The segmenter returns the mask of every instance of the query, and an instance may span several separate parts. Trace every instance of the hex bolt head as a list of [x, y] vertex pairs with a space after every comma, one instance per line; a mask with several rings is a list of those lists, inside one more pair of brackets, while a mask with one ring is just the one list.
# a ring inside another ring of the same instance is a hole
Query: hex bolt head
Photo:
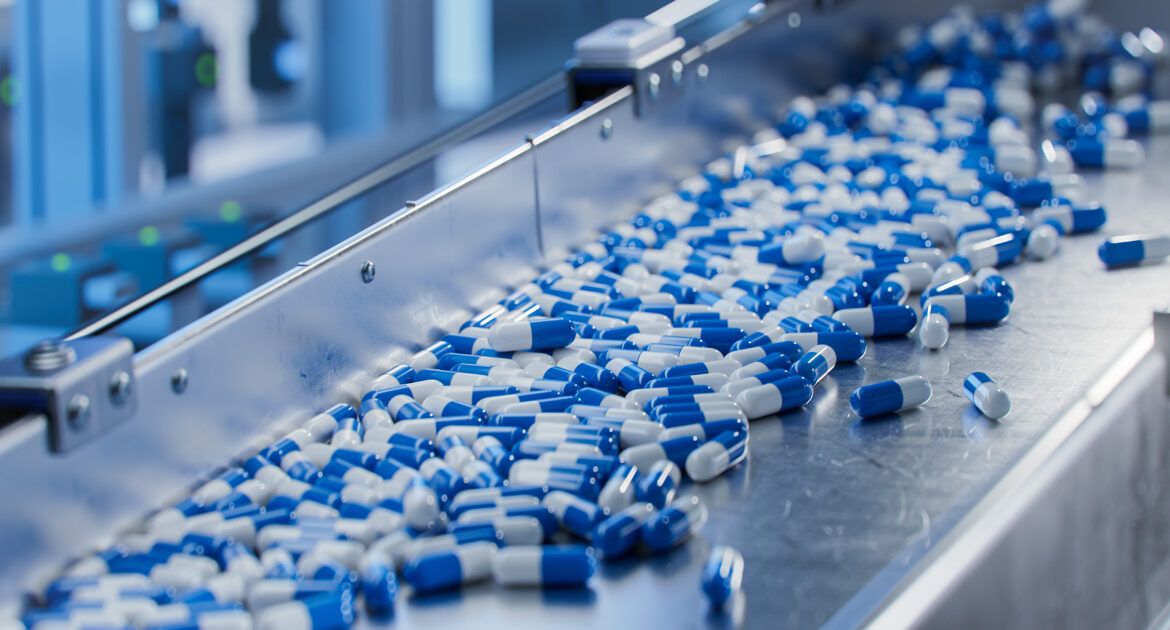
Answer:
[[171, 381], [171, 385], [172, 389], [175, 394], [182, 394], [186, 389], [188, 385], [189, 379], [188, 371], [184, 368], [179, 368], [172, 374]]
[[368, 260], [361, 266], [361, 275], [364, 283], [369, 283], [374, 280], [376, 273], [376, 267], [374, 262]]

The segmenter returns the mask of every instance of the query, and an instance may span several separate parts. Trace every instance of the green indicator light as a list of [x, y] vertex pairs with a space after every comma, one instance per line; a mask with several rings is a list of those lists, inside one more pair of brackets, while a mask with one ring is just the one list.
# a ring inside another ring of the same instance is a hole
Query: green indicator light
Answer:
[[195, 66], [195, 75], [197, 80], [202, 86], [209, 87], [215, 85], [217, 78], [217, 63], [214, 54], [210, 53], [203, 53], [197, 59]]
[[17, 104], [20, 96], [20, 86], [19, 82], [15, 76], [9, 75], [0, 80], [0, 102], [7, 106], [11, 107]]
[[67, 253], [58, 253], [51, 256], [50, 265], [53, 271], [60, 273], [64, 273], [70, 269], [72, 264], [72, 259]]
[[242, 213], [242, 207], [240, 203], [234, 200], [227, 200], [222, 203], [219, 210], [219, 214], [222, 220], [226, 222], [235, 222], [241, 219]]
[[160, 240], [160, 232], [155, 226], [147, 226], [140, 229], [138, 233], [138, 239], [141, 245], [148, 247], [152, 247], [158, 244]]

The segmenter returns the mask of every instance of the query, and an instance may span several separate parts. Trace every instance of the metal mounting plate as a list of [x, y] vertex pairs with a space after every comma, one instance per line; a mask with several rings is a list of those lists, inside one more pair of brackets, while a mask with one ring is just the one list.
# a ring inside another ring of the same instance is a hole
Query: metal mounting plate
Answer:
[[26, 356], [16, 356], [0, 360], [0, 410], [19, 412], [38, 412], [46, 415], [49, 425], [49, 447], [55, 453], [65, 453], [100, 435], [113, 426], [131, 417], [136, 409], [132, 343], [126, 338], [111, 336], [98, 336], [61, 343], [65, 352], [72, 350], [71, 356], [63, 366], [42, 371], [31, 367]]

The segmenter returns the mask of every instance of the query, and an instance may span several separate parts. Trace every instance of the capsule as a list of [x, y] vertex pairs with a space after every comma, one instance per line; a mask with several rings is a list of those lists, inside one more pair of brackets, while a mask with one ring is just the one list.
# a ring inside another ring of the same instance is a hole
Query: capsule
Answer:
[[669, 460], [677, 465], [682, 465], [688, 455], [700, 445], [699, 440], [691, 435], [660, 442], [643, 444], [623, 450], [619, 456], [622, 462], [643, 470], [648, 470], [657, 462], [663, 460]]
[[576, 331], [568, 320], [555, 317], [517, 322], [502, 322], [491, 328], [488, 338], [488, 342], [492, 349], [499, 351], [526, 351], [555, 349], [569, 345], [576, 336]]
[[497, 549], [495, 544], [484, 541], [465, 544], [449, 551], [416, 557], [406, 564], [403, 570], [403, 577], [420, 593], [429, 593], [454, 588], [486, 579], [491, 576], [493, 559]]
[[636, 488], [640, 478], [640, 474], [637, 468], [623, 463], [609, 477], [599, 494], [597, 504], [606, 514], [613, 514], [625, 509], [636, 502]]
[[939, 304], [932, 303], [924, 309], [923, 314], [917, 333], [920, 343], [927, 349], [935, 350], [944, 346], [948, 342], [950, 325], [947, 309]]
[[612, 558], [621, 556], [630, 550], [639, 540], [642, 525], [652, 517], [656, 512], [652, 505], [648, 503], [635, 503], [610, 516], [597, 525], [591, 536], [591, 542], [603, 558]]
[[1117, 268], [1134, 266], [1147, 262], [1165, 259], [1170, 253], [1170, 236], [1162, 235], [1127, 235], [1109, 238], [1101, 244], [1098, 250], [1098, 255], [1101, 261], [1109, 268]]
[[704, 502], [697, 497], [691, 496], [673, 502], [650, 518], [642, 526], [642, 539], [648, 548], [659, 553], [666, 551], [680, 544], [700, 529], [707, 522], [708, 510]]
[[789, 357], [794, 361], [798, 360], [801, 355], [817, 345], [827, 345], [833, 349], [839, 362], [855, 362], [864, 356], [867, 348], [867, 342], [863, 335], [855, 331], [838, 332], [798, 333], [785, 334], [781, 338], [781, 342], [788, 341], [795, 342], [800, 349], [800, 353]]
[[795, 374], [803, 377], [815, 386], [836, 366], [836, 355], [832, 348], [822, 344], [813, 347], [793, 365], [792, 370]]
[[685, 464], [687, 475], [696, 482], [706, 482], [717, 477], [746, 459], [747, 451], [748, 435], [745, 425], [744, 430], [729, 430], [716, 435], [689, 455]]
[[564, 491], [552, 491], [545, 496], [542, 503], [556, 518], [562, 529], [577, 536], [587, 539], [594, 528], [604, 516], [603, 510], [596, 504]]
[[744, 569], [744, 558], [740, 552], [728, 546], [718, 546], [713, 549], [703, 569], [701, 579], [701, 589], [708, 599], [713, 609], [719, 610], [740, 591]]
[[997, 295], [983, 294], [957, 295], [949, 294], [930, 297], [927, 301], [925, 307], [940, 306], [946, 309], [946, 318], [950, 324], [983, 325], [999, 323], [1010, 314], [1010, 305], [1008, 301]]
[[584, 587], [596, 570], [596, 560], [590, 549], [582, 545], [564, 545], [537, 547], [507, 547], [497, 551], [492, 561], [492, 574], [496, 582], [506, 586]]
[[1145, 151], [1141, 144], [1133, 140], [1123, 139], [1111, 139], [1101, 140], [1092, 138], [1082, 137], [1069, 142], [1068, 148], [1074, 162], [1078, 167], [1087, 168], [1128, 169], [1135, 168], [1143, 163], [1145, 158]]
[[898, 336], [908, 334], [917, 322], [917, 317], [913, 309], [905, 305], [891, 305], [889, 306], [874, 306], [862, 308], [844, 309], [834, 312], [832, 317], [846, 325], [851, 329], [865, 337]]
[[992, 419], [999, 420], [1007, 416], [1011, 408], [1011, 402], [1007, 393], [984, 372], [972, 372], [964, 381], [963, 386], [964, 394], [982, 414]]
[[266, 630], [316, 630], [324, 628], [337, 628], [348, 627], [354, 623], [354, 616], [352, 596], [348, 591], [337, 591], [331, 593], [316, 595], [303, 600], [287, 602], [268, 607], [259, 612], [255, 619], [255, 628]]
[[729, 382], [720, 391], [736, 398], [740, 393], [748, 389], [769, 383], [772, 383], [793, 376], [794, 372], [788, 369], [784, 369], [779, 368], [769, 370], [750, 376], [737, 379]]
[[652, 465], [648, 471], [641, 477], [635, 488], [636, 500], [649, 503], [657, 509], [661, 509], [673, 500], [681, 480], [681, 473], [679, 467], [671, 461], [661, 460]]
[[913, 375], [897, 379], [885, 381], [863, 386], [854, 391], [850, 398], [850, 404], [854, 412], [861, 418], [869, 418], [898, 412], [922, 405], [930, 399], [932, 392], [931, 384], [923, 376]]
[[813, 388], [811, 383], [802, 377], [798, 376], [791, 376], [775, 382], [762, 385], [745, 390], [737, 396], [736, 401], [749, 419], [756, 419], [770, 415], [798, 408], [812, 400]]

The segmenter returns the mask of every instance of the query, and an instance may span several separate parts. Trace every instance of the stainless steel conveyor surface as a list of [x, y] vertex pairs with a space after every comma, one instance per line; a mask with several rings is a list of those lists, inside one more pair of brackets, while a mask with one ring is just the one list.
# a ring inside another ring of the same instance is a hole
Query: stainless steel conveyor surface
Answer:
[[[1017, 293], [1010, 320], [992, 328], [953, 328], [950, 341], [941, 351], [926, 351], [910, 340], [872, 340], [865, 358], [855, 364], [841, 364], [819, 385], [812, 403], [804, 410], [752, 422], [749, 461], [707, 485], [684, 484], [681, 494], [692, 492], [707, 501], [712, 515], [697, 539], [668, 555], [606, 563], [587, 593], [510, 591], [487, 585], [465, 588], [460, 594], [405, 600], [394, 622], [412, 627], [546, 627], [553, 617], [560, 627], [696, 627], [706, 620], [717, 626], [733, 618], [709, 617], [698, 587], [699, 572], [712, 545], [731, 544], [746, 556], [742, 621], [751, 627], [808, 627], [826, 623], [845, 606], [847, 613], [838, 622], [864, 616], [1050, 427], [1064, 409], [1076, 401], [1149, 329], [1154, 311], [1170, 302], [1170, 268], [1166, 264], [1106, 272], [1095, 253], [1105, 236], [1143, 231], [1170, 231], [1170, 137], [1149, 140], [1147, 162], [1134, 172], [1085, 173], [1085, 199], [1100, 199], [1110, 213], [1104, 232], [1065, 238], [1060, 253], [1048, 261], [1018, 264], [1003, 270]], [[909, 374], [923, 374], [933, 383], [934, 396], [924, 407], [884, 419], [861, 421], [849, 411], [848, 396], [859, 385]], [[979, 416], [962, 394], [962, 379], [976, 370], [987, 372], [1011, 393], [1014, 411], [1000, 423]]]
[[[0, 540], [25, 542], [0, 557], [0, 609], [74, 557], [91, 549], [263, 438], [357, 392], [375, 373], [527, 279], [566, 247], [583, 243], [600, 226], [630, 215], [642, 203], [763, 126], [777, 106], [808, 87], [808, 76], [840, 77], [858, 62], [846, 50], [872, 46], [876, 23], [928, 18], [940, 9], [928, 0], [910, 0], [889, 8], [858, 2], [820, 13], [823, 2], [778, 3], [760, 24], [682, 54], [683, 79], [636, 117], [628, 88], [540, 133], [451, 187], [443, 188], [134, 357], [138, 414], [64, 457], [46, 453], [44, 419], [31, 417], [0, 430], [0, 503], [9, 507], [0, 524]], [[1018, 294], [1011, 318], [998, 328], [956, 329], [944, 350], [928, 353], [907, 340], [877, 340], [860, 363], [840, 365], [820, 386], [812, 404], [805, 410], [753, 422], [749, 461], [708, 485], [683, 487], [707, 500], [712, 517], [695, 540], [664, 556], [605, 563], [588, 592], [512, 591], [483, 584], [437, 597], [401, 597], [393, 628], [693, 627], [741, 622], [754, 627], [848, 626], [863, 621], [897, 597], [940, 547], [962, 546], [965, 518], [981, 510], [992, 489], [1041, 443], [1065, 440], [1048, 434], [1116, 362], [1126, 356], [1119, 378], [1128, 374], [1136, 354], [1154, 356], [1149, 331], [1153, 310], [1170, 302], [1170, 266], [1104, 271], [1094, 252], [1104, 235], [1170, 229], [1170, 137], [1150, 140], [1147, 162], [1133, 173], [1086, 174], [1086, 198], [1102, 200], [1111, 214], [1105, 233], [1067, 238], [1055, 259], [1005, 269]], [[861, 384], [913, 373], [926, 375], [936, 394], [926, 406], [893, 418], [860, 422], [849, 412], [848, 395]], [[698, 587], [699, 570], [713, 544], [736, 545], [746, 556], [745, 602], [728, 617], [709, 617]], [[987, 371], [1013, 395], [1014, 411], [1002, 424], [980, 418], [961, 395], [961, 380], [973, 370]], [[377, 278], [365, 283], [360, 272], [366, 262], [377, 262]], [[180, 391], [172, 383], [180, 370], [189, 377]], [[1158, 489], [1156, 506], [1170, 503], [1170, 494]], [[387, 193], [377, 203], [400, 203]]]

